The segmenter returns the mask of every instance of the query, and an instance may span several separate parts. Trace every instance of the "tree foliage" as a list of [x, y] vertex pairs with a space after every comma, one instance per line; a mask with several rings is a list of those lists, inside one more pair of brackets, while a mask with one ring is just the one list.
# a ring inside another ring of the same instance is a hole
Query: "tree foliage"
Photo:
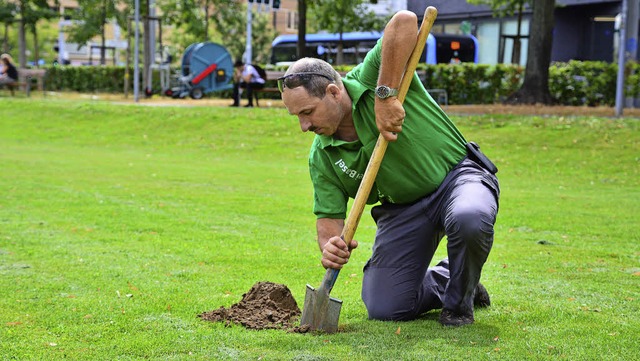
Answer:
[[[245, 50], [246, 38], [246, 17], [247, 11], [246, 4], [237, 1], [219, 0], [163, 0], [158, 3], [162, 10], [164, 23], [174, 26], [176, 30], [172, 36], [178, 52], [180, 52], [192, 43], [207, 41], [213, 41], [221, 44], [230, 52], [233, 57], [239, 59]], [[276, 35], [269, 23], [269, 14], [259, 12], [254, 9], [252, 27], [252, 48], [255, 62], [263, 63], [267, 62], [271, 42]]]
[[2, 52], [6, 53], [10, 51], [9, 38], [8, 40], [9, 27], [14, 23], [16, 15], [18, 11], [18, 7], [15, 3], [4, 0], [0, 0], [0, 22], [3, 26], [2, 48]]
[[[50, 5], [47, 0], [21, 0], [16, 3], [19, 17], [18, 24], [19, 22], [19, 53], [18, 55], [20, 67], [26, 67], [26, 33], [27, 29], [31, 31], [34, 36], [34, 44], [36, 50], [38, 48], [37, 41], [37, 36], [36, 25], [39, 20], [44, 19], [49, 19], [57, 15], [50, 7]], [[38, 54], [35, 54], [37, 63]], [[57, 4], [58, 0], [52, 1]]]
[[114, 20], [122, 27], [126, 27], [126, 12], [118, 10], [120, 2], [115, 0], [78, 0], [79, 7], [74, 13], [73, 19], [78, 21], [68, 29], [68, 40], [80, 44], [85, 44], [99, 34], [101, 39], [100, 64], [105, 64], [105, 54], [106, 24], [110, 21]]
[[[162, 16], [165, 24], [172, 25], [182, 30], [190, 38], [191, 42], [199, 42], [208, 40], [209, 36], [209, 15], [213, 7], [222, 5], [221, 0], [162, 0], [157, 3], [162, 12]], [[224, 4], [235, 8], [237, 5], [234, 1], [229, 4]]]
[[490, 6], [495, 16], [498, 17], [512, 16], [518, 12], [526, 5], [530, 5], [533, 0], [467, 0], [468, 4], [481, 5], [486, 5]]

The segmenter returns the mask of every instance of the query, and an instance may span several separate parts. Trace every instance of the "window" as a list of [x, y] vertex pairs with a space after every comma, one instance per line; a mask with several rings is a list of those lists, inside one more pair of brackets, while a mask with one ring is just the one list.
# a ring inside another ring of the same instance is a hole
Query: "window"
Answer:
[[287, 13], [286, 22], [286, 26], [287, 30], [297, 30], [298, 28], [298, 12], [296, 11], [290, 11], [288, 12]]

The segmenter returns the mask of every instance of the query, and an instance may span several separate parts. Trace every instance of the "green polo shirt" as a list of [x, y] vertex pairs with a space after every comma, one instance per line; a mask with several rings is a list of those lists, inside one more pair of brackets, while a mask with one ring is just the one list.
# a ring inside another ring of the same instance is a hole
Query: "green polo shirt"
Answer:
[[[373, 204], [379, 201], [402, 204], [413, 202], [435, 191], [450, 170], [466, 156], [464, 137], [425, 89], [415, 73], [403, 105], [407, 115], [397, 141], [389, 143], [367, 203]], [[381, 40], [368, 54], [364, 61], [345, 76], [343, 83], [353, 102], [352, 113], [359, 140], [348, 142], [334, 139], [330, 136], [316, 135], [311, 147], [309, 162], [310, 173], [314, 189], [314, 212], [318, 218], [346, 218], [348, 199], [355, 196], [379, 135], [375, 120], [374, 108], [375, 100], [374, 90], [377, 84], [380, 62]]]

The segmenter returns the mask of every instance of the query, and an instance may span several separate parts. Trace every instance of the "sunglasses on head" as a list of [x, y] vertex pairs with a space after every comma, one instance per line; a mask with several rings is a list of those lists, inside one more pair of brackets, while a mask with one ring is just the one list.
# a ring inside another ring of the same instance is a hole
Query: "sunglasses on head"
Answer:
[[291, 89], [295, 88], [308, 83], [312, 76], [318, 76], [323, 77], [332, 82], [335, 80], [329, 76], [321, 73], [313, 72], [301, 72], [299, 73], [293, 73], [277, 78], [277, 84], [278, 88], [281, 93], [283, 92], [285, 87]]

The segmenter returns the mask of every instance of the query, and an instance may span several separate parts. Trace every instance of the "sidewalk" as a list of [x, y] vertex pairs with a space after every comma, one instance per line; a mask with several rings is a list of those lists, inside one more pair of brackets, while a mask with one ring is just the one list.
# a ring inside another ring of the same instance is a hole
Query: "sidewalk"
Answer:
[[[611, 107], [562, 106], [523, 105], [519, 106], [496, 104], [489, 105], [449, 105], [444, 107], [445, 112], [451, 115], [498, 114], [553, 116], [584, 116], [615, 117], [615, 109]], [[206, 106], [225, 107], [231, 104], [233, 100], [208, 97], [198, 100], [189, 98], [175, 99], [164, 96], [154, 95], [150, 98], [142, 96], [135, 102], [132, 94], [125, 98], [123, 94], [90, 94], [51, 92], [47, 92], [46, 98], [53, 99], [72, 99], [102, 101], [124, 104], [136, 104], [146, 106], [170, 106], [187, 107]], [[284, 108], [282, 101], [278, 99], [261, 99], [261, 108]], [[640, 117], [640, 108], [624, 108], [623, 117]], [[243, 99], [242, 104], [246, 104], [246, 99]]]

